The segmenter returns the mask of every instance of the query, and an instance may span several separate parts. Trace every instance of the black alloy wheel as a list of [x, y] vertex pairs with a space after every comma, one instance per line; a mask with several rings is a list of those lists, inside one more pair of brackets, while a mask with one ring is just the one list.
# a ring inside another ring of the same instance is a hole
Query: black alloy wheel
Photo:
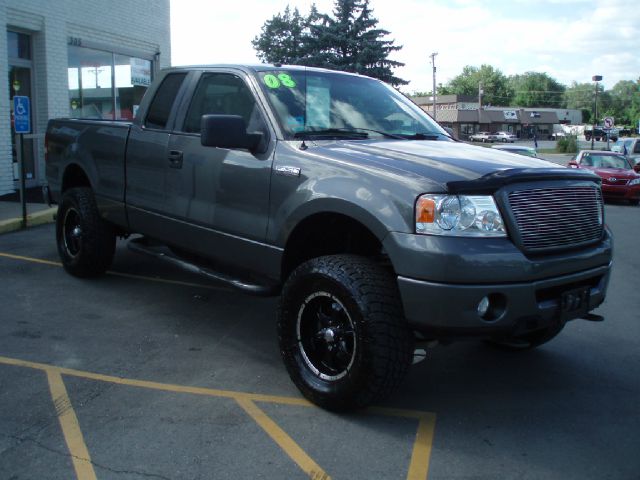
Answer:
[[86, 187], [78, 187], [65, 191], [59, 204], [56, 223], [56, 238], [59, 255], [64, 268], [73, 275], [80, 277], [90, 277], [99, 275], [105, 272], [111, 265], [115, 250], [115, 232], [113, 227], [101, 217], [92, 190]]
[[354, 324], [348, 312], [337, 297], [327, 292], [319, 291], [311, 294], [303, 301], [297, 316], [296, 330], [301, 354], [308, 368], [323, 380], [337, 380], [346, 376], [353, 365], [356, 352], [356, 342]]
[[402, 381], [411, 363], [413, 355], [413, 336], [404, 318], [396, 281], [393, 272], [364, 257], [353, 255], [331, 255], [312, 259], [301, 265], [289, 276], [283, 288], [279, 309], [277, 328], [282, 358], [292, 380], [306, 398], [324, 408], [338, 411], [365, 407], [389, 395]]

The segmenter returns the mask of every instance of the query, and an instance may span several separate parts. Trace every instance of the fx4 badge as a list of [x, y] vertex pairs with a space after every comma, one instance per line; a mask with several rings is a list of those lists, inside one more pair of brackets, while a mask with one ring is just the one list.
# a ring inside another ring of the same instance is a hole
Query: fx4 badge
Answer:
[[276, 166], [275, 169], [276, 173], [281, 175], [297, 177], [300, 176], [301, 169], [297, 167], [287, 166]]

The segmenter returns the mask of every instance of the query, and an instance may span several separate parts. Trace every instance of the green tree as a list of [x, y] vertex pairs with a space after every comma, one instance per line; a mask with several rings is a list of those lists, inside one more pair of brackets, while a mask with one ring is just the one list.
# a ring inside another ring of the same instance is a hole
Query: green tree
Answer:
[[533, 72], [528, 72], [516, 75], [509, 77], [509, 85], [514, 94], [511, 105], [522, 107], [539, 107], [562, 108], [565, 102], [564, 94], [566, 87], [545, 73]]
[[258, 58], [265, 63], [300, 64], [308, 55], [311, 25], [319, 21], [319, 14], [313, 4], [309, 14], [305, 19], [295, 7], [292, 13], [288, 5], [283, 13], [279, 13], [264, 23], [261, 29], [261, 34], [252, 40], [252, 44], [257, 53]]
[[636, 81], [628, 80], [622, 80], [616, 83], [612, 89], [608, 91], [611, 101], [609, 113], [615, 118], [616, 124], [621, 125], [636, 125], [640, 117], [640, 78]]
[[288, 7], [283, 14], [278, 14], [264, 24], [260, 35], [254, 38], [252, 43], [262, 61], [273, 63], [295, 63], [357, 73], [374, 77], [396, 86], [409, 84], [408, 82], [394, 75], [393, 70], [405, 64], [388, 59], [391, 53], [399, 50], [403, 47], [394, 45], [394, 41], [385, 39], [391, 33], [386, 30], [377, 28], [378, 22], [369, 6], [369, 0], [335, 0], [333, 15], [319, 14], [314, 6], [308, 17], [304, 20], [295, 9], [292, 15]]
[[513, 96], [507, 77], [499, 70], [489, 65], [483, 64], [479, 68], [474, 66], [464, 66], [462, 73], [452, 79], [446, 86], [447, 91], [460, 95], [478, 95], [480, 84], [483, 91], [482, 100], [483, 105], [509, 105]]
[[[449, 87], [442, 84], [443, 83], [438, 83], [436, 88], [437, 96], [444, 95], [450, 95], [455, 93]], [[419, 97], [430, 96], [432, 95], [432, 91], [415, 91], [408, 96], [413, 97]]]
[[[565, 96], [566, 108], [582, 110], [584, 123], [594, 123], [593, 117], [594, 111], [596, 86], [592, 83], [578, 83], [574, 81], [565, 91]], [[604, 87], [600, 82], [597, 85], [598, 92], [597, 97], [597, 118], [596, 123], [601, 124], [603, 117], [607, 116], [611, 114], [611, 97], [609, 93], [604, 91]]]
[[[566, 108], [593, 111], [595, 88], [592, 83], [578, 83], [573, 80], [572, 84], [565, 89], [565, 100]], [[603, 90], [603, 86], [599, 83], [598, 88], [599, 96]]]

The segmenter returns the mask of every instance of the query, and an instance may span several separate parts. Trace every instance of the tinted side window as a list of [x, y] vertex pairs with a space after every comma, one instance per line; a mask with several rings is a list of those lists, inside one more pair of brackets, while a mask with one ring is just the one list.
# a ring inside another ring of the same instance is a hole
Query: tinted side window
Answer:
[[265, 131], [265, 125], [253, 95], [242, 79], [234, 74], [213, 73], [203, 75], [198, 84], [185, 119], [183, 131], [193, 133], [200, 133], [201, 117], [206, 114], [240, 115], [244, 120], [247, 126], [247, 131]]
[[634, 153], [640, 153], [640, 141], [636, 141], [634, 149]]
[[161, 129], [165, 129], [174, 102], [178, 92], [186, 76], [186, 73], [174, 73], [166, 76], [157, 91], [154, 98], [151, 103], [145, 122], [145, 126], [149, 128]]

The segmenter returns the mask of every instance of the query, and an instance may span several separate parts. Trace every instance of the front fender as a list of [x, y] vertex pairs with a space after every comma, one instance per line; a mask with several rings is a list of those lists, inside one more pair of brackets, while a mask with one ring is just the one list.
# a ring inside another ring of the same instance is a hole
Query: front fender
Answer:
[[409, 202], [396, 196], [392, 191], [376, 189], [356, 179], [335, 178], [310, 181], [303, 184], [284, 200], [271, 217], [270, 229], [274, 234], [272, 239], [277, 246], [284, 246], [289, 236], [296, 226], [307, 217], [322, 213], [333, 213], [343, 215], [359, 222], [369, 230], [382, 242], [390, 231], [412, 232], [412, 225], [409, 220], [413, 218], [413, 201]]

